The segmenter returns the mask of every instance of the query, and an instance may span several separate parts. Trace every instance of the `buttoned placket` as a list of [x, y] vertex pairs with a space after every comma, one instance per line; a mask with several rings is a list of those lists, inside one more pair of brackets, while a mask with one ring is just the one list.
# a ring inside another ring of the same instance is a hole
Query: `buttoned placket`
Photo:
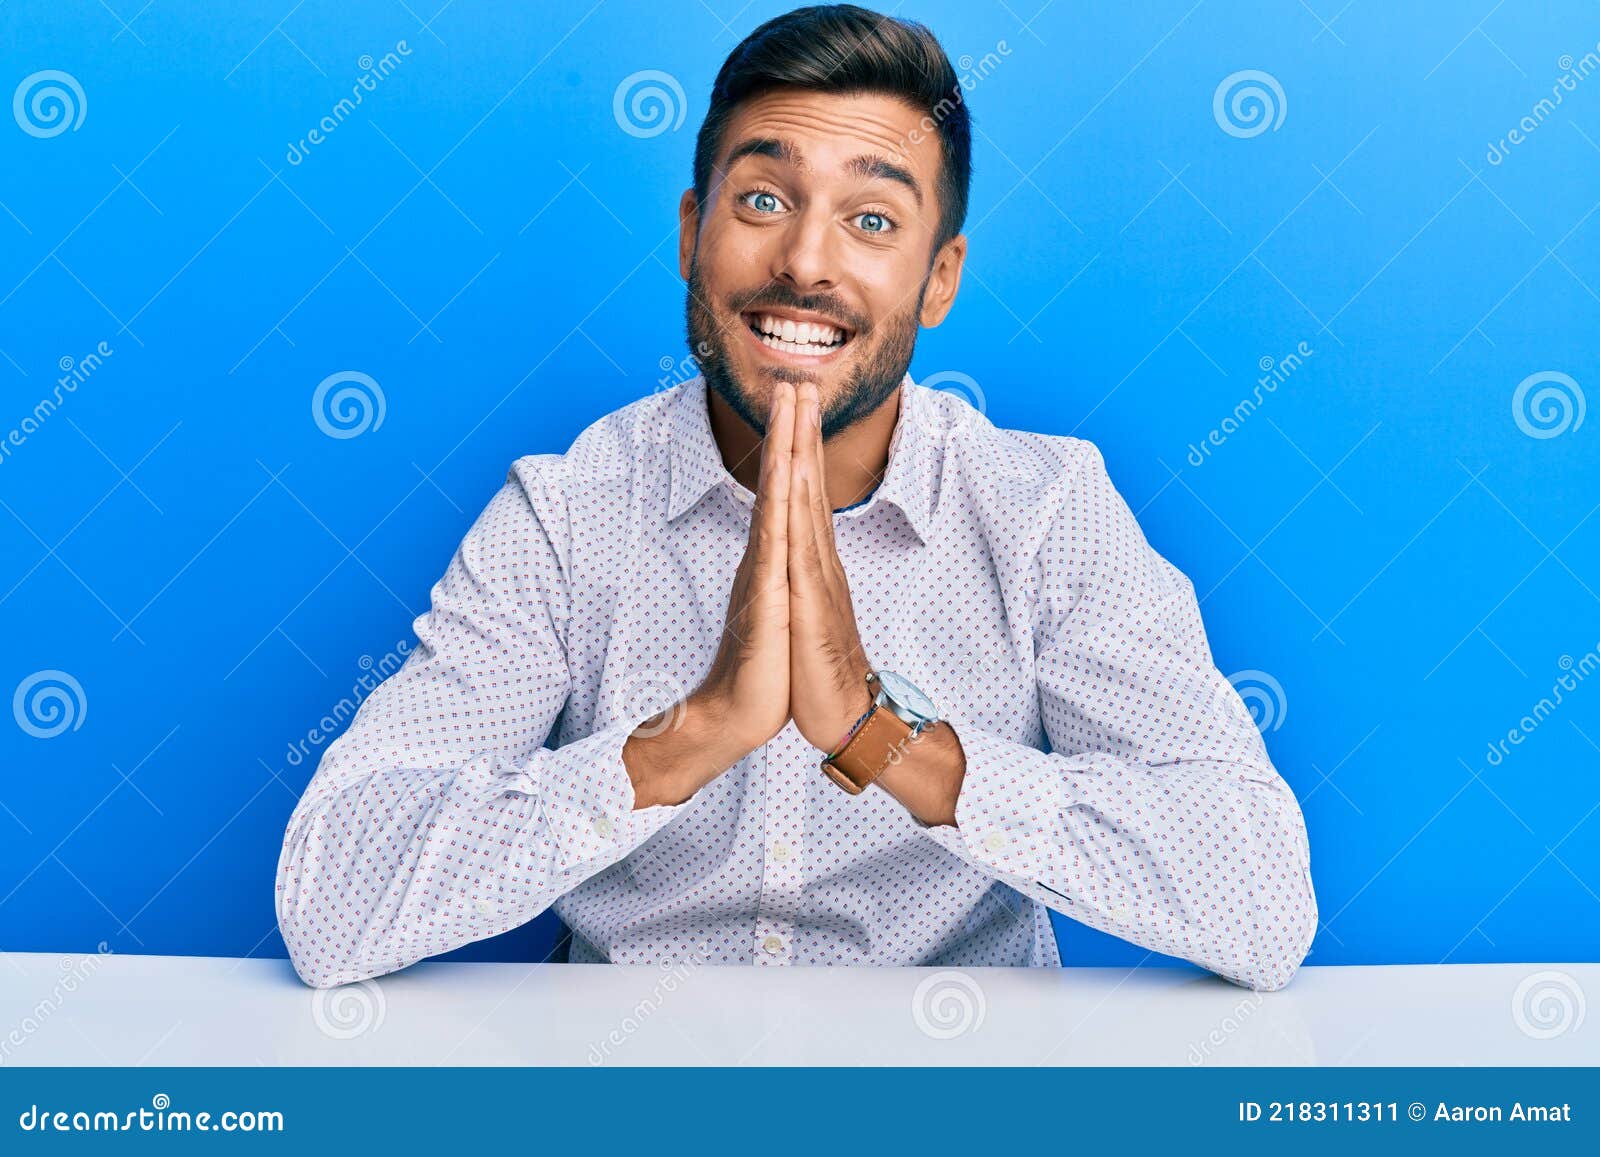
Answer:
[[[792, 720], [763, 747], [763, 837], [761, 885], [752, 932], [751, 957], [753, 964], [768, 966], [793, 964], [795, 957], [794, 933], [802, 911], [807, 777], [821, 757], [799, 733]], [[741, 487], [732, 491], [748, 516], [753, 506], [753, 495]]]

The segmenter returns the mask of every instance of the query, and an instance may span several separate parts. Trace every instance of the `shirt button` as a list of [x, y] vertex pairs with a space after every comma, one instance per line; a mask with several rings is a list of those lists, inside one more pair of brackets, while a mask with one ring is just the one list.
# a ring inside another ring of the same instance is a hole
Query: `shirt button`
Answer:
[[769, 935], [762, 941], [762, 947], [770, 954], [777, 955], [783, 950], [784, 944], [782, 938], [776, 935]]
[[613, 825], [610, 819], [604, 816], [596, 818], [593, 822], [593, 829], [598, 836], [603, 839], [609, 839], [613, 831]]
[[475, 908], [481, 915], [488, 916], [494, 914], [494, 906], [486, 899], [480, 898], [475, 901]]
[[984, 845], [986, 849], [992, 852], [997, 852], [1003, 849], [1007, 843], [1006, 838], [1002, 833], [995, 831], [988, 834], [984, 840]]
[[781, 863], [790, 859], [792, 852], [790, 845], [783, 841], [779, 841], [774, 844], [772, 848], [772, 856], [774, 860]]

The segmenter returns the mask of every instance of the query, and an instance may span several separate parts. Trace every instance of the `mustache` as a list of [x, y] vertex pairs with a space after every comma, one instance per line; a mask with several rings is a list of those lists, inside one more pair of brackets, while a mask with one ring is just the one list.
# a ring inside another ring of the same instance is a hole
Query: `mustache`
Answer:
[[871, 330], [871, 323], [849, 308], [836, 296], [828, 294], [800, 295], [781, 285], [772, 285], [760, 289], [730, 296], [729, 306], [736, 313], [758, 311], [763, 308], [785, 308], [812, 313], [825, 317], [858, 336]]

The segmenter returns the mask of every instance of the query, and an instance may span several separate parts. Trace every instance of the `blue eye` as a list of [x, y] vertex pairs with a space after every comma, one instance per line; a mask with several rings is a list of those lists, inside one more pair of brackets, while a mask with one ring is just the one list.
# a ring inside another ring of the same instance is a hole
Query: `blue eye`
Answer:
[[862, 224], [863, 230], [869, 233], [886, 233], [892, 229], [892, 224], [884, 215], [869, 212], [859, 215], [858, 219]]
[[773, 193], [767, 191], [755, 190], [744, 195], [745, 202], [760, 213], [766, 214], [778, 211], [781, 207], [781, 203]]

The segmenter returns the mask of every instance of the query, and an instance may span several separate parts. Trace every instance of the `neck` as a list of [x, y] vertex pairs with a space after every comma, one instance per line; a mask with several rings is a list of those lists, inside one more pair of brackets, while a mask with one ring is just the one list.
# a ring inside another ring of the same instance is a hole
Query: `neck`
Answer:
[[[863, 500], [880, 481], [888, 464], [888, 450], [899, 416], [901, 388], [897, 387], [876, 409], [824, 441], [823, 449], [829, 508], [837, 510]], [[758, 486], [762, 439], [713, 389], [706, 392], [711, 430], [728, 472], [752, 493]]]

